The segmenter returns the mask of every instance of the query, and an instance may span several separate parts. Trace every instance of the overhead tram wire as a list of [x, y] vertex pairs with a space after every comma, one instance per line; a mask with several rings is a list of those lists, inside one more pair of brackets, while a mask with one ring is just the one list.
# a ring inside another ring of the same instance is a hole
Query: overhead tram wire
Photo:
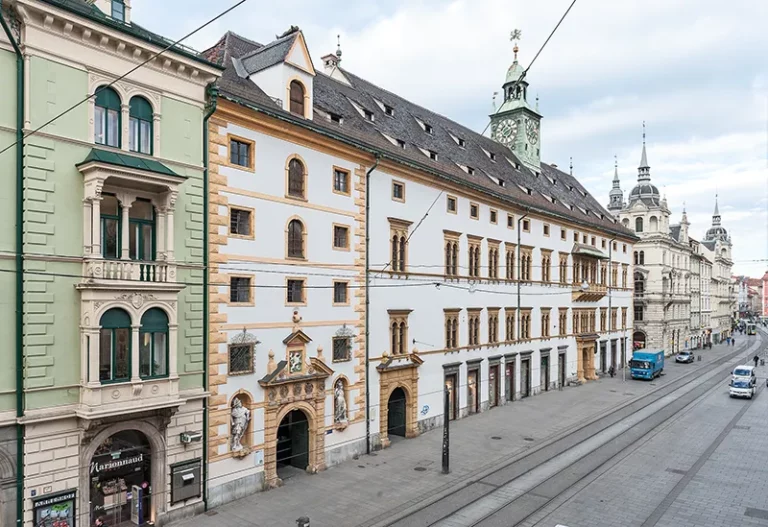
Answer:
[[[512, 87], [512, 92], [524, 80], [528, 72], [544, 49], [573, 7], [577, 0], [573, 0], [560, 19], [550, 34], [539, 49], [526, 69], [522, 73], [518, 79]], [[480, 135], [484, 135], [491, 123], [489, 122], [483, 130]], [[493, 114], [499, 113], [497, 109]]]
[[[155, 59], [221, 18], [249, 0], [239, 0], [239, 1], [181, 38], [165, 47], [160, 51], [152, 55], [147, 59], [107, 84], [101, 86], [91, 94], [55, 116], [43, 124], [28, 133], [24, 134], [22, 140], [26, 139], [37, 133], [68, 113], [95, 97], [102, 91], [110, 87]], [[0, 156], [18, 144], [19, 140], [17, 140], [0, 150]]]

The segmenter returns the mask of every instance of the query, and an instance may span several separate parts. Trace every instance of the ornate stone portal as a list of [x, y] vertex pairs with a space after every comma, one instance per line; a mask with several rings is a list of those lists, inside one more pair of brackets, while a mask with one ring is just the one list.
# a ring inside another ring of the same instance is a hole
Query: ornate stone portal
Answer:
[[595, 371], [594, 358], [597, 348], [597, 335], [585, 335], [576, 338], [577, 348], [577, 377], [580, 382], [584, 382], [588, 380], [594, 380], [598, 378]]
[[405, 434], [408, 439], [418, 435], [417, 422], [418, 384], [418, 368], [424, 361], [418, 356], [418, 352], [415, 348], [411, 354], [389, 356], [386, 351], [383, 355], [381, 364], [376, 367], [379, 374], [380, 392], [380, 400], [379, 404], [380, 412], [380, 428], [379, 437], [382, 448], [388, 448], [391, 443], [388, 432], [389, 426], [389, 398], [398, 387], [404, 391], [406, 397], [405, 406]]
[[269, 352], [268, 374], [258, 382], [266, 394], [264, 414], [265, 453], [264, 457], [265, 485], [268, 489], [281, 486], [282, 482], [277, 473], [277, 451], [278, 429], [283, 419], [292, 411], [299, 410], [305, 414], [307, 421], [309, 438], [308, 445], [308, 463], [306, 470], [311, 473], [325, 469], [325, 418], [326, 380], [333, 374], [333, 370], [326, 365], [322, 358], [322, 351], [318, 347], [318, 357], [307, 358], [306, 346], [311, 340], [299, 327], [302, 318], [294, 313], [294, 330], [283, 342], [286, 348], [285, 359], [276, 362], [274, 351]]

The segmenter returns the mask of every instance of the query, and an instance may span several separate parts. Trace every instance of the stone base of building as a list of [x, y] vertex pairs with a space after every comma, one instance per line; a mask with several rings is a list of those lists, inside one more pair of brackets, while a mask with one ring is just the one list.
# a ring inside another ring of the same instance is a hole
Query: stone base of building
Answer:
[[233, 480], [226, 483], [217, 485], [213, 484], [209, 484], [208, 495], [208, 502], [209, 508], [215, 508], [230, 502], [241, 499], [261, 491], [265, 490], [265, 480], [263, 471]]
[[202, 399], [195, 399], [176, 407], [90, 419], [79, 418], [74, 412], [56, 419], [27, 424], [25, 436], [24, 527], [32, 527], [39, 524], [56, 507], [57, 512], [69, 510], [77, 513], [78, 525], [91, 525], [101, 516], [107, 525], [116, 525], [130, 520], [137, 499], [141, 505], [140, 520], [161, 526], [171, 521], [195, 515], [204, 509], [202, 498], [202, 441], [182, 442], [182, 433], [194, 435], [202, 430]]

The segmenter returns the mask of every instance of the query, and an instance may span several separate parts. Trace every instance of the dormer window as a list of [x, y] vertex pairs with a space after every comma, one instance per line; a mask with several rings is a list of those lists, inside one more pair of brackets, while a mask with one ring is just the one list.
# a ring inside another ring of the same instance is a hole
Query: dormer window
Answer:
[[375, 121], [374, 120], [374, 115], [372, 111], [365, 109], [363, 109], [363, 112], [365, 119], [371, 122]]
[[496, 154], [492, 152], [487, 152], [490, 159], [495, 162], [496, 158]]
[[406, 145], [405, 141], [400, 139], [396, 139], [397, 145], [402, 148], [405, 149], [406, 147]]
[[429, 158], [433, 160], [437, 160], [437, 154], [435, 151], [429, 150], [428, 152]]
[[384, 105], [384, 113], [389, 116], [392, 117], [394, 116], [394, 111], [393, 107], [386, 105]]
[[342, 117], [341, 115], [330, 112], [328, 114], [330, 120], [335, 123], [340, 124], [342, 123]]
[[305, 90], [303, 85], [298, 80], [293, 80], [290, 84], [290, 100], [289, 111], [294, 114], [304, 117], [305, 115]]
[[125, 22], [125, 6], [123, 0], [112, 0], [112, 10], [111, 17], [116, 20], [121, 22]]
[[424, 125], [424, 129], [426, 133], [431, 134], [435, 133], [434, 132], [434, 130], [432, 126], [426, 123]]

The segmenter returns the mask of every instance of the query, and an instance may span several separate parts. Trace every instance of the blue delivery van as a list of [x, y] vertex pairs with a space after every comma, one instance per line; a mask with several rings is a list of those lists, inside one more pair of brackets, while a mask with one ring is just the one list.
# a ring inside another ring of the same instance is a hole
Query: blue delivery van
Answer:
[[664, 366], [664, 350], [644, 350], [635, 351], [630, 362], [631, 377], [634, 379], [645, 379], [650, 380], [658, 376], [662, 373]]

